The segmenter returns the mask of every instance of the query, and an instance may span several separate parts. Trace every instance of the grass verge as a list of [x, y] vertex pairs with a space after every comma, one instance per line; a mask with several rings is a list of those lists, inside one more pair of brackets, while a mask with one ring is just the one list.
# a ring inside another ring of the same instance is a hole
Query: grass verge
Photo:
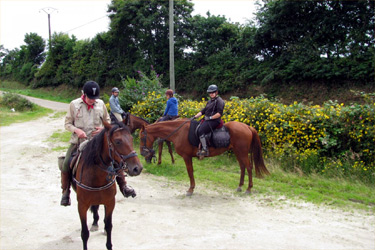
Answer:
[[28, 121], [40, 118], [51, 113], [53, 111], [52, 110], [35, 105], [33, 109], [34, 110], [22, 112], [13, 112], [8, 108], [4, 107], [0, 107], [0, 126], [7, 126], [12, 124], [13, 123], [25, 122]]
[[[370, 212], [375, 212], [375, 197], [374, 186], [356, 181], [352, 181], [341, 178], [329, 178], [317, 175], [301, 175], [297, 173], [286, 172], [269, 160], [265, 163], [272, 174], [262, 179], [253, 178], [254, 185], [252, 190], [253, 194], [259, 194], [276, 198], [271, 200], [277, 200], [277, 197], [287, 197], [289, 200], [310, 202], [316, 205], [325, 205], [331, 207], [338, 207], [344, 209], [359, 209]], [[227, 154], [223, 155], [205, 159], [201, 161], [194, 159], [193, 162], [196, 185], [196, 190], [208, 186], [218, 191], [225, 190], [238, 195], [242, 194], [236, 192], [240, 177], [240, 169], [237, 161], [233, 155]], [[172, 164], [167, 149], [165, 147], [161, 165], [154, 164], [147, 164], [142, 161], [147, 172], [159, 176], [163, 176], [175, 181], [182, 181], [186, 183], [186, 191], [190, 185], [184, 161], [181, 157], [175, 154], [175, 164]], [[248, 179], [246, 175], [243, 190], [247, 188]]]

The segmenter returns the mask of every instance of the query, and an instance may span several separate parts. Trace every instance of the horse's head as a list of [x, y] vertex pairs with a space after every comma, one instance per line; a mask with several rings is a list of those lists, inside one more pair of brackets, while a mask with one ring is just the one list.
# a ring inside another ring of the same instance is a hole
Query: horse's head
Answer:
[[151, 161], [155, 156], [155, 151], [152, 146], [155, 139], [151, 136], [148, 136], [147, 133], [145, 126], [143, 126], [140, 130], [140, 151], [142, 156], [144, 156], [147, 163], [151, 163]]
[[108, 153], [110, 158], [116, 163], [123, 167], [127, 171], [130, 176], [134, 176], [139, 175], [142, 171], [143, 167], [133, 147], [133, 138], [127, 126], [120, 122], [112, 125], [103, 121], [104, 126], [106, 130], [107, 138], [106, 143], [108, 147]]

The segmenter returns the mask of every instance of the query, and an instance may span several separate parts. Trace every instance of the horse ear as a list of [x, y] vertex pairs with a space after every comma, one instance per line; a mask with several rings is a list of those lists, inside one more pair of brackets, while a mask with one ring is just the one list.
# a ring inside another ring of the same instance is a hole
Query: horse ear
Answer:
[[103, 119], [102, 118], [102, 122], [106, 130], [109, 130], [111, 128], [111, 124], [107, 122]]
[[125, 116], [123, 118], [123, 122], [125, 125], [129, 127], [130, 125], [130, 118], [129, 113], [125, 113]]

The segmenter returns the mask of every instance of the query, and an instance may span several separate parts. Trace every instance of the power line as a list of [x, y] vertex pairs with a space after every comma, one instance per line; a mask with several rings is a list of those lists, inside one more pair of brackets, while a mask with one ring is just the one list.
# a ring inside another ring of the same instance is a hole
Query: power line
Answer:
[[104, 16], [103, 16], [99, 18], [96, 19], [84, 24], [69, 30], [63, 33], [67, 33], [74, 30], [82, 27], [92, 23], [101, 19], [105, 17], [109, 17], [106, 15]]

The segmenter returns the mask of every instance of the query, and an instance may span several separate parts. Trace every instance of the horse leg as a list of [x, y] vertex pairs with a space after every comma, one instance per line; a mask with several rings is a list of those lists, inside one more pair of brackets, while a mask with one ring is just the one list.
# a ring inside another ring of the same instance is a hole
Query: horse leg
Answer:
[[87, 244], [90, 232], [89, 234], [89, 232], [87, 224], [87, 212], [89, 208], [89, 206], [85, 204], [82, 204], [82, 202], [78, 202], [78, 210], [81, 222], [81, 237], [83, 244], [83, 249], [86, 250], [87, 250]]
[[166, 141], [167, 147], [168, 145], [169, 152], [171, 156], [172, 163], [174, 164], [175, 162], [172, 149], [171, 142], [170, 141]]
[[192, 161], [192, 157], [184, 157], [185, 164], [187, 169], [188, 175], [190, 179], [190, 187], [186, 194], [187, 196], [191, 196], [193, 194], [195, 186], [194, 172], [193, 167]]
[[253, 187], [252, 176], [252, 161], [250, 161], [248, 154], [249, 153], [238, 152], [234, 152], [239, 163], [241, 170], [241, 174], [239, 186], [237, 189], [237, 191], [241, 191], [243, 189], [241, 188], [244, 183], [245, 167], [247, 171], [248, 172], [249, 182], [248, 189], [247, 187], [246, 193], [251, 193], [251, 188]]
[[242, 187], [244, 183], [245, 170], [245, 166], [241, 164], [240, 163], [240, 167], [241, 173], [239, 185], [237, 189], [237, 192], [242, 192]]
[[251, 160], [250, 158], [248, 166], [247, 164], [246, 167], [248, 174], [249, 181], [248, 188], [246, 191], [247, 194], [250, 194], [251, 192], [251, 188], [253, 187], [252, 172], [253, 167], [253, 163], [252, 158]]
[[99, 205], [94, 205], [96, 206], [91, 206], [91, 211], [93, 214], [93, 223], [90, 229], [91, 232], [98, 231], [99, 227], [98, 228], [99, 212], [98, 214]]
[[113, 198], [113, 199], [110, 203], [105, 206], [105, 216], [104, 221], [105, 225], [105, 229], [107, 237], [107, 239], [106, 246], [108, 250], [112, 250], [112, 246], [111, 235], [113, 225], [112, 224], [112, 215], [115, 205], [115, 198]]
[[163, 146], [163, 142], [164, 141], [160, 140], [158, 142], [158, 149], [159, 149], [158, 151], [159, 155], [158, 160], [158, 164], [160, 165], [162, 161], [162, 154]]

